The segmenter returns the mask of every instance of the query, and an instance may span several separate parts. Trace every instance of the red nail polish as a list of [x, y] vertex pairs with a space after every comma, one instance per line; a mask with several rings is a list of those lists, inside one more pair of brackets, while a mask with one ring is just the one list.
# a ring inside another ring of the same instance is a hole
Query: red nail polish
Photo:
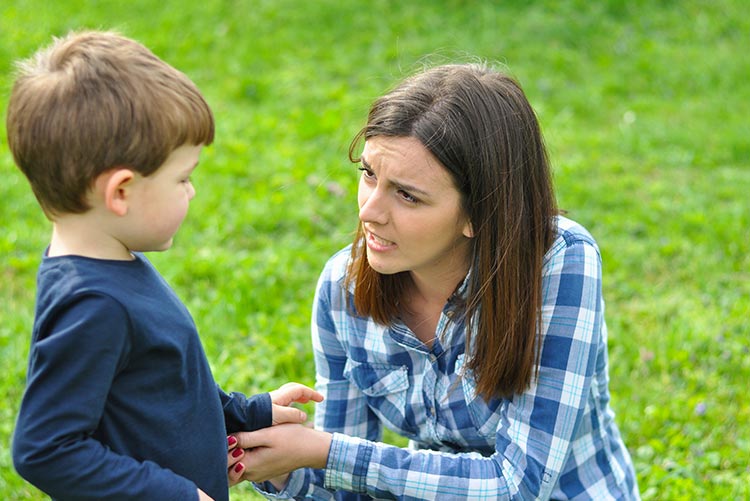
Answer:
[[228, 440], [228, 446], [232, 446], [236, 444], [237, 443], [237, 439], [235, 437], [231, 436], [229, 436], [227, 440]]
[[236, 473], [240, 473], [244, 468], [244, 466], [242, 463], [238, 463], [234, 468], [234, 470]]
[[237, 458], [241, 455], [242, 455], [243, 451], [242, 449], [236, 449], [232, 451], [232, 457]]

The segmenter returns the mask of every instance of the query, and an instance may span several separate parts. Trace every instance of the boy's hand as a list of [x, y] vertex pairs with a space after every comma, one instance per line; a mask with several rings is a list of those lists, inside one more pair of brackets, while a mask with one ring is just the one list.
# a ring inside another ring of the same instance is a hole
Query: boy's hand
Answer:
[[292, 403], [306, 403], [312, 401], [319, 402], [323, 400], [323, 395], [316, 391], [304, 385], [297, 383], [286, 383], [276, 390], [269, 392], [272, 400], [272, 410], [273, 414], [272, 421], [273, 425], [284, 423], [304, 423], [307, 418], [306, 413], [301, 410], [291, 407], [287, 407]]
[[299, 383], [290, 382], [283, 385], [278, 389], [269, 392], [271, 397], [272, 403], [278, 405], [287, 406], [293, 402], [304, 403], [311, 401], [319, 402], [323, 400], [323, 395], [316, 391], [306, 386]]

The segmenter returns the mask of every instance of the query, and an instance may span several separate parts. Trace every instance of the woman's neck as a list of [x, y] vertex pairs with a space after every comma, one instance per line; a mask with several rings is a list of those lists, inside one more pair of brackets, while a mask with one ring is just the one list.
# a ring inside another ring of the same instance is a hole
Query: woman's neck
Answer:
[[428, 278], [413, 272], [411, 273], [412, 283], [410, 288], [405, 295], [405, 304], [401, 316], [402, 320], [411, 331], [427, 346], [431, 348], [437, 335], [436, 331], [440, 316], [448, 301], [465, 277], [468, 270], [457, 269], [449, 274]]

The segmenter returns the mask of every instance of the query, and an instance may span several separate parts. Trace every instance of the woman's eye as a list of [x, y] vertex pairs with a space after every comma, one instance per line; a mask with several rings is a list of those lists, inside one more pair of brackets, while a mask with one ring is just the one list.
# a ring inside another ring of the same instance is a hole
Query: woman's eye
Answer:
[[407, 192], [402, 190], [399, 190], [399, 195], [406, 201], [410, 203], [415, 204], [419, 202], [419, 200]]
[[358, 170], [362, 171], [364, 177], [369, 178], [373, 178], [375, 177], [374, 172], [370, 169], [366, 167], [359, 167]]

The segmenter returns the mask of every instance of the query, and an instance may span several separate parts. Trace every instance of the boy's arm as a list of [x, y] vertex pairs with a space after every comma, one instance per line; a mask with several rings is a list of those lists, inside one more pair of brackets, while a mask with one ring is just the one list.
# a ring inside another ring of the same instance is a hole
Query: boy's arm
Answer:
[[114, 452], [97, 439], [97, 430], [116, 373], [129, 354], [128, 317], [118, 303], [104, 296], [87, 296], [76, 301], [55, 319], [54, 325], [41, 326], [31, 349], [26, 389], [14, 432], [13, 447], [14, 465], [21, 476], [56, 499], [111, 498], [189, 500], [198, 499], [198, 490], [194, 483], [150, 461], [140, 461]]
[[250, 397], [234, 392], [229, 395], [216, 385], [224, 410], [227, 432], [232, 433], [240, 431], [251, 431], [282, 423], [303, 423], [308, 418], [303, 411], [288, 406], [292, 403], [306, 403], [312, 401], [319, 402], [323, 400], [322, 394], [308, 387], [298, 383], [286, 383], [276, 390]]
[[273, 425], [273, 415], [271, 398], [269, 393], [263, 393], [248, 397], [241, 393], [233, 392], [229, 394], [225, 392], [217, 385], [217, 390], [224, 410], [225, 422], [228, 433], [233, 433], [239, 431], [253, 431]]

